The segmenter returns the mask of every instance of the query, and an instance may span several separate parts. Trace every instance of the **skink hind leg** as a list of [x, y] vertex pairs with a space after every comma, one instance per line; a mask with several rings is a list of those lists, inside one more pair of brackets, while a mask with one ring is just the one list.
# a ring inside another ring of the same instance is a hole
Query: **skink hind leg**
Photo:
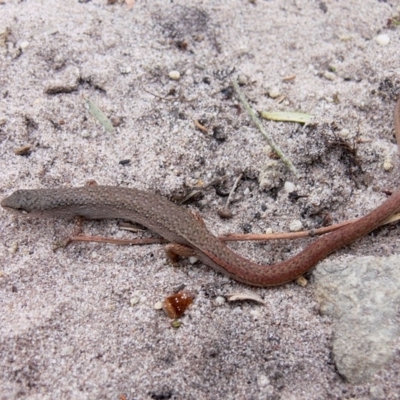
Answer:
[[196, 255], [192, 248], [179, 244], [175, 243], [171, 243], [166, 245], [164, 249], [167, 257], [170, 262], [174, 265], [176, 266], [178, 261], [179, 257], [183, 257], [187, 258], [189, 257], [196, 256]]

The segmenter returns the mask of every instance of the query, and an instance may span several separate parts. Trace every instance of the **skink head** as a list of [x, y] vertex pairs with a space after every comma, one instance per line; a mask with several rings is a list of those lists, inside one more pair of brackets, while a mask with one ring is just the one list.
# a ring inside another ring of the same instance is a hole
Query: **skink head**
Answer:
[[12, 194], [1, 201], [1, 206], [8, 211], [21, 215], [21, 214], [26, 215], [32, 212], [37, 210], [36, 203], [37, 205], [37, 200], [33, 191], [27, 190], [17, 190]]

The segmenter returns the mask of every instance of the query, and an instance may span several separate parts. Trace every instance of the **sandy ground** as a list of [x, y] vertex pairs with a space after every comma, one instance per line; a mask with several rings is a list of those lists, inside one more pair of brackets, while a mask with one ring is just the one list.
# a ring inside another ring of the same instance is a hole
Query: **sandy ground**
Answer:
[[[226, 176], [226, 182], [205, 190], [191, 207], [200, 212], [213, 233], [287, 231], [292, 222], [300, 220], [305, 230], [363, 215], [386, 199], [383, 190], [395, 190], [399, 176], [392, 115], [395, 101], [400, 92], [400, 67], [399, 2], [394, 0], [304, 1], [295, 0], [245, 1], [136, 1], [131, 10], [124, 4], [107, 5], [105, 1], [2, 1], [0, 5], [0, 142], [1, 198], [18, 188], [79, 186], [94, 178], [98, 183], [147, 189], [172, 198]], [[393, 366], [365, 382], [351, 383], [338, 374], [332, 356], [332, 320], [320, 314], [311, 273], [308, 287], [291, 284], [278, 288], [256, 289], [244, 286], [204, 266], [183, 262], [179, 269], [166, 264], [162, 246], [124, 247], [77, 243], [60, 250], [55, 246], [75, 229], [70, 221], [24, 219], [0, 212], [0, 398], [124, 399], [286, 399], [399, 398], [396, 384], [400, 371]], [[301, 111], [314, 115], [314, 122], [307, 127], [298, 124], [267, 121], [263, 124], [291, 159], [302, 177], [297, 179], [282, 166], [270, 172], [270, 149], [230, 89], [231, 79], [238, 79], [254, 110]], [[384, 229], [331, 256], [336, 260], [344, 254], [387, 256], [399, 249], [397, 227]], [[287, 259], [306, 243], [276, 242], [265, 244], [232, 244], [243, 256], [266, 263]], [[176, 330], [162, 311], [155, 310], [153, 305], [183, 285], [197, 296]], [[132, 237], [118, 229], [115, 221], [85, 223], [87, 233], [119, 237]], [[251, 302], [223, 303], [220, 298], [237, 291], [250, 291], [264, 298], [265, 306]], [[231, 207], [233, 219], [221, 220], [217, 214], [236, 178], [243, 174]], [[90, 112], [89, 99], [112, 121], [114, 128], [107, 131]], [[284, 188], [285, 182], [293, 183], [300, 198], [292, 202]], [[15, 155], [15, 148], [31, 145], [30, 155]], [[195, 128], [194, 118], [208, 128], [208, 133]], [[170, 71], [180, 72], [180, 80], [170, 79]]]

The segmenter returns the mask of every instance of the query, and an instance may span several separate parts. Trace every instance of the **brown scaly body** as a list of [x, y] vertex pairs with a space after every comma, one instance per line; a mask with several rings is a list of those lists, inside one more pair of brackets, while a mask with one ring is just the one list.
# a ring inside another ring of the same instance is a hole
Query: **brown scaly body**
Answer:
[[[204, 263], [230, 276], [234, 279], [253, 286], [270, 286], [282, 284], [293, 280], [306, 272], [331, 253], [365, 235], [379, 226], [381, 222], [400, 209], [400, 190], [395, 193], [381, 205], [362, 218], [340, 229], [319, 238], [298, 254], [286, 261], [271, 265], [258, 265], [234, 253], [211, 233], [190, 213], [166, 199], [155, 194], [134, 189], [109, 186], [88, 186], [79, 188], [65, 188], [26, 190], [18, 190], [1, 202], [2, 206], [11, 211], [39, 217], [68, 217], [81, 216], [88, 219], [121, 218], [140, 223], [169, 241], [188, 247]], [[396, 136], [400, 139], [400, 99], [395, 107], [395, 122]]]

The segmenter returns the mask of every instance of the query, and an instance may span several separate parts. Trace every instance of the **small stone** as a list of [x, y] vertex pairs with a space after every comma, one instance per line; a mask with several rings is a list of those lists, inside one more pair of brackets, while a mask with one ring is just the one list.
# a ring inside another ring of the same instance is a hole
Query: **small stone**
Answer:
[[265, 190], [269, 190], [273, 189], [277, 187], [281, 184], [282, 170], [283, 169], [282, 164], [275, 160], [266, 160], [265, 165], [262, 166], [259, 175], [259, 184], [261, 189]]
[[174, 70], [169, 72], [169, 78], [173, 80], [178, 80], [180, 79], [180, 75], [179, 71]]
[[389, 172], [393, 169], [394, 166], [392, 162], [390, 161], [392, 160], [385, 160], [383, 164], [383, 167], [384, 171]]
[[284, 191], [285, 189], [286, 193], [291, 193], [295, 191], [295, 185], [291, 182], [287, 182], [289, 181], [285, 182], [284, 187]]
[[340, 136], [345, 139], [346, 138], [350, 135], [350, 133], [349, 129], [345, 128], [343, 129], [338, 132], [339, 136]]
[[0, 116], [0, 126], [1, 126], [5, 125], [6, 121], [6, 118], [2, 116]]
[[244, 193], [245, 196], [247, 196], [251, 193], [249, 189], [250, 188], [246, 188], [243, 193]]
[[163, 305], [162, 301], [159, 301], [155, 303], [153, 307], [156, 310], [162, 310], [163, 306]]
[[65, 64], [66, 62], [66, 60], [63, 55], [59, 54], [55, 55], [55, 56], [53, 60], [54, 66], [54, 68], [57, 70], [61, 69]]
[[241, 73], [238, 77], [238, 84], [241, 86], [247, 85], [248, 81], [248, 79], [246, 75], [242, 74]]
[[139, 303], [140, 300], [139, 297], [132, 297], [130, 300], [130, 304], [132, 307]]
[[252, 309], [251, 311], [250, 309], [250, 314], [253, 318], [254, 320], [258, 320], [260, 318], [261, 314], [259, 310], [260, 309]]
[[69, 345], [62, 347], [60, 352], [62, 356], [69, 356], [73, 355], [74, 351], [75, 351], [75, 347], [73, 346], [67, 346]]
[[23, 41], [21, 43], [20, 41], [19, 47], [22, 49], [20, 50], [24, 50], [29, 47], [30, 43], [29, 41]]
[[344, 36], [340, 36], [339, 38], [341, 41], [348, 42], [352, 40], [353, 38], [352, 36], [348, 35], [342, 35]]
[[280, 96], [281, 95], [280, 91], [278, 87], [274, 87], [272, 88], [271, 88], [268, 94], [269, 94], [269, 97], [274, 98], [276, 98]]
[[127, 74], [131, 73], [132, 69], [131, 66], [119, 66], [120, 73], [123, 74]]
[[218, 306], [220, 306], [226, 303], [226, 299], [222, 296], [217, 296], [215, 300], [215, 304]]
[[332, 72], [328, 71], [325, 71], [323, 74], [324, 77], [328, 80], [332, 81], [336, 79], [336, 75]]
[[81, 136], [84, 138], [88, 138], [90, 137], [90, 133], [85, 129], [81, 131]]
[[232, 218], [233, 214], [232, 211], [225, 207], [218, 209], [218, 214], [221, 218], [225, 219], [229, 219]]
[[96, 251], [93, 251], [90, 255], [92, 259], [98, 259], [99, 255]]
[[259, 386], [264, 387], [268, 385], [269, 385], [270, 381], [269, 377], [265, 375], [260, 375], [257, 380]]
[[9, 252], [12, 254], [15, 254], [18, 250], [19, 246], [18, 242], [13, 242], [9, 248]]
[[25, 156], [30, 154], [32, 149], [32, 145], [28, 144], [14, 149], [14, 154], [18, 155]]
[[375, 37], [376, 44], [377, 43], [382, 46], [384, 46], [388, 45], [390, 41], [390, 37], [386, 34], [382, 34]]
[[296, 232], [301, 230], [303, 226], [301, 221], [299, 220], [294, 220], [290, 223], [289, 228], [289, 230], [293, 232]]
[[303, 277], [305, 276], [301, 276], [296, 279], [296, 283], [300, 286], [304, 287], [307, 286], [308, 282], [306, 278]]

